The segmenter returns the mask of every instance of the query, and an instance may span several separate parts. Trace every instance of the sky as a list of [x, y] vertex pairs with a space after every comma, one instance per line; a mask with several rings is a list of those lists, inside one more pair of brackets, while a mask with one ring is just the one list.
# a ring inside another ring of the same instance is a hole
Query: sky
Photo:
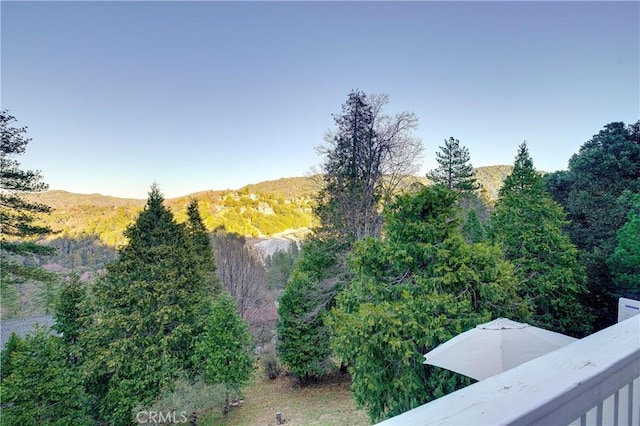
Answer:
[[425, 146], [421, 174], [436, 167], [435, 154], [450, 136], [469, 149], [473, 167], [513, 163], [519, 145], [526, 140], [536, 168], [549, 172], [566, 169], [569, 158], [609, 122], [635, 123], [640, 117], [640, 2], [431, 1], [417, 2], [208, 2], [115, 2], [19, 2], [1, 1], [1, 104], [32, 137], [25, 154], [16, 157], [23, 169], [39, 170], [51, 189], [145, 199], [154, 181], [168, 199], [210, 189], [238, 189], [249, 183], [310, 174], [323, 161], [316, 150], [351, 90], [390, 95], [385, 113], [414, 112], [421, 122], [415, 134]]

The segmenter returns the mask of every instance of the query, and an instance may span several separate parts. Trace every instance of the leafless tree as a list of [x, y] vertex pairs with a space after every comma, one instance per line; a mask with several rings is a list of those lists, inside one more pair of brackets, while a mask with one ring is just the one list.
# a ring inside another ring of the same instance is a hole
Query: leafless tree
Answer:
[[318, 153], [324, 156], [323, 170], [324, 188], [320, 195], [318, 213], [326, 230], [341, 237], [357, 240], [367, 236], [379, 236], [381, 229], [381, 202], [390, 196], [419, 170], [423, 155], [422, 141], [414, 135], [418, 125], [418, 117], [412, 112], [402, 112], [392, 116], [384, 113], [383, 108], [389, 101], [389, 96], [382, 94], [367, 95], [354, 90], [343, 107], [342, 113], [334, 115], [337, 129], [328, 131], [325, 135], [325, 144], [317, 148]]
[[239, 314], [252, 326], [261, 320], [262, 307], [272, 302], [268, 292], [268, 283], [265, 268], [258, 254], [248, 246], [244, 237], [233, 233], [228, 233], [222, 230], [217, 230], [213, 237], [213, 248], [218, 276], [223, 286], [235, 298]]

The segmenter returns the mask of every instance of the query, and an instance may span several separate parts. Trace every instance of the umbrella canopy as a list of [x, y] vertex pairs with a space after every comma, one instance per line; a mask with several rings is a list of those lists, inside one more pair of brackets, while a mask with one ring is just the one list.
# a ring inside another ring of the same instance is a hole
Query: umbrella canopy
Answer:
[[499, 318], [490, 322], [482, 324], [451, 339], [424, 355], [425, 359], [424, 363], [440, 367], [480, 380], [500, 373], [566, 345], [578, 339], [569, 336], [503, 318]]

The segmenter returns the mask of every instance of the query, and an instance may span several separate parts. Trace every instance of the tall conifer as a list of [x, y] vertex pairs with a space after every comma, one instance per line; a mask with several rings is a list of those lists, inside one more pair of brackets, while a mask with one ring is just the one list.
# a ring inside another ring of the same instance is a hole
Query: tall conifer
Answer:
[[456, 195], [441, 185], [423, 188], [419, 193], [400, 196], [385, 211], [385, 240], [366, 238], [356, 243], [351, 257], [354, 280], [337, 298], [337, 306], [331, 312], [329, 323], [333, 332], [332, 345], [341, 359], [349, 364], [352, 375], [352, 393], [357, 404], [366, 408], [373, 422], [401, 413], [470, 383], [470, 379], [445, 370], [423, 365], [423, 354], [465, 330], [499, 316], [505, 316], [519, 320], [526, 319], [528, 312], [516, 294], [516, 282], [512, 274], [512, 266], [503, 259], [499, 247], [486, 243], [469, 244], [464, 241], [459, 228], [459, 213], [456, 207]]
[[164, 384], [168, 383], [178, 370], [189, 369], [195, 340], [203, 331], [203, 314], [209, 301], [205, 286], [209, 281], [208, 273], [202, 266], [202, 258], [196, 254], [184, 226], [176, 223], [171, 213], [163, 204], [164, 199], [155, 183], [151, 189], [146, 206], [137, 219], [124, 233], [130, 242], [119, 252], [117, 260], [107, 266], [107, 273], [97, 280], [92, 293], [95, 312], [93, 323], [85, 337], [89, 352], [84, 365], [92, 390], [99, 397], [102, 417], [112, 424], [130, 424], [133, 406], [150, 404]]
[[202, 264], [201, 266], [206, 274], [207, 280], [204, 284], [204, 287], [209, 289], [212, 293], [217, 294], [222, 288], [216, 274], [216, 267], [212, 242], [198, 209], [198, 202], [194, 198], [189, 204], [187, 210], [187, 220], [185, 224], [188, 235], [195, 254]]
[[432, 180], [435, 184], [443, 184], [450, 190], [458, 192], [472, 192], [478, 190], [479, 186], [475, 177], [473, 166], [470, 163], [470, 157], [468, 149], [460, 145], [460, 141], [451, 137], [447, 140], [446, 138], [444, 146], [440, 146], [440, 152], [436, 152], [436, 160], [438, 164], [437, 168], [427, 173], [427, 177]]
[[[56, 281], [56, 275], [36, 266], [24, 265], [14, 260], [14, 255], [50, 255], [56, 253], [54, 248], [37, 244], [33, 240], [53, 232], [49, 227], [37, 224], [36, 220], [39, 215], [51, 213], [51, 207], [31, 200], [26, 196], [47, 191], [48, 186], [43, 180], [39, 171], [23, 170], [15, 157], [24, 153], [31, 138], [26, 137], [27, 128], [14, 126], [17, 120], [7, 110], [1, 110], [0, 115], [0, 253], [0, 290], [3, 296], [3, 308], [8, 300], [17, 302], [18, 294], [14, 286], [29, 280], [45, 283], [49, 287]], [[15, 314], [15, 312], [3, 312], [3, 316], [7, 314]], [[45, 291], [50, 292], [50, 287]]]
[[491, 220], [493, 240], [501, 245], [507, 259], [515, 265], [515, 273], [520, 282], [519, 294], [531, 302], [533, 307], [532, 323], [537, 326], [559, 332], [579, 336], [585, 335], [590, 329], [590, 318], [580, 303], [586, 294], [585, 272], [577, 260], [577, 250], [563, 230], [566, 223], [566, 216], [560, 205], [552, 200], [550, 196], [545, 190], [542, 178], [535, 169], [525, 142], [519, 146], [512, 174], [506, 178], [502, 188]]

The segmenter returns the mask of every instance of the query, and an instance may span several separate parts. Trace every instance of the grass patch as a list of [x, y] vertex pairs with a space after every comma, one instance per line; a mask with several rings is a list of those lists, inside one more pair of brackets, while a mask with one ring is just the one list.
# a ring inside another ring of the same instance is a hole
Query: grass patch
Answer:
[[276, 413], [281, 411], [285, 426], [310, 426], [314, 425], [331, 426], [362, 426], [371, 424], [365, 411], [356, 409], [349, 388], [351, 383], [349, 377], [338, 374], [327, 379], [321, 383], [302, 388], [298, 386], [296, 379], [282, 374], [273, 380], [269, 380], [260, 368], [255, 374], [253, 381], [243, 390], [244, 402], [241, 406], [233, 408], [225, 418], [216, 413], [201, 416], [197, 424], [221, 426], [267, 426], [276, 425]]

